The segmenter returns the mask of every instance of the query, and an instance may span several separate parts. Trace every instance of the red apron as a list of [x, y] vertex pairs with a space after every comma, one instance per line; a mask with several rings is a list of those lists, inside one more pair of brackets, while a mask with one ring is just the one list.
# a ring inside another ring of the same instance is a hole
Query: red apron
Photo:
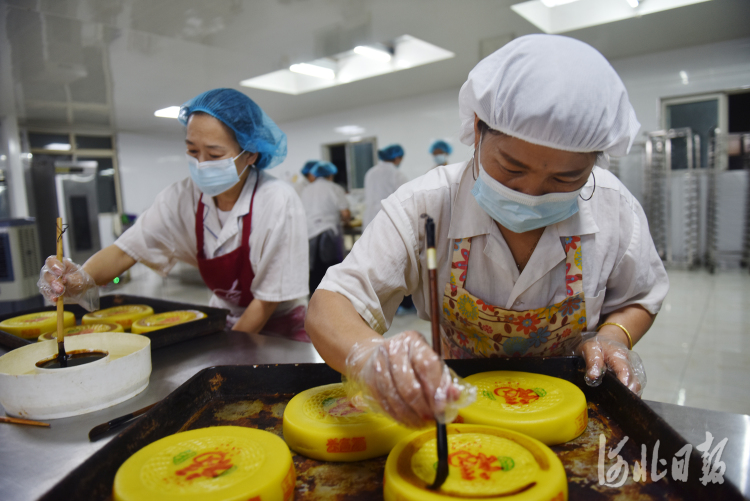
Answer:
[[[198, 268], [204, 281], [216, 296], [240, 307], [247, 308], [254, 298], [251, 290], [254, 274], [249, 258], [250, 254], [249, 238], [251, 233], [251, 227], [254, 199], [257, 190], [260, 177], [258, 172], [253, 190], [248, 214], [243, 217], [241, 244], [237, 249], [216, 258], [206, 259], [204, 249], [204, 205], [201, 197], [198, 204], [195, 227], [197, 243], [197, 256]], [[304, 341], [310, 342], [304, 328], [305, 306], [298, 306], [287, 314], [277, 317], [272, 317], [262, 329], [262, 333]]]

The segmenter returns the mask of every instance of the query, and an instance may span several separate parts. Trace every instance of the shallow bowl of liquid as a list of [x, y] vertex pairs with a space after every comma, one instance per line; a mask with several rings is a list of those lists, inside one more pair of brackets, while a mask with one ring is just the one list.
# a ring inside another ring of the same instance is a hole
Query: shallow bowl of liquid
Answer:
[[7, 414], [25, 418], [44, 420], [68, 417], [88, 413], [118, 404], [140, 393], [148, 386], [151, 369], [150, 340], [144, 336], [124, 333], [106, 332], [77, 335], [65, 339], [65, 349], [70, 357], [68, 367], [59, 367], [57, 360], [57, 340], [35, 343], [12, 351], [0, 357], [0, 401]]

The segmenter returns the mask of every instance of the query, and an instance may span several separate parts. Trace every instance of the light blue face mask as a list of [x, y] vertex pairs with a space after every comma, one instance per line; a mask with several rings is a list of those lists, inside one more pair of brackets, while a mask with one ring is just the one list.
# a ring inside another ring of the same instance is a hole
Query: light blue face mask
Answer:
[[447, 164], [448, 159], [448, 155], [446, 154], [434, 154], [434, 159], [437, 165], [442, 165]]
[[477, 154], [477, 158], [479, 165], [479, 176], [472, 190], [472, 194], [482, 209], [501, 225], [515, 233], [522, 233], [554, 224], [565, 220], [578, 212], [577, 198], [581, 192], [582, 188], [572, 192], [551, 193], [539, 196], [527, 195], [511, 189], [488, 175], [480, 163], [481, 138]]
[[191, 177], [202, 193], [212, 197], [224, 192], [231, 188], [240, 181], [240, 177], [248, 167], [247, 165], [238, 176], [234, 161], [244, 153], [244, 149], [240, 154], [233, 158], [228, 158], [212, 161], [199, 162], [196, 158], [186, 154], [187, 160], [189, 165]]

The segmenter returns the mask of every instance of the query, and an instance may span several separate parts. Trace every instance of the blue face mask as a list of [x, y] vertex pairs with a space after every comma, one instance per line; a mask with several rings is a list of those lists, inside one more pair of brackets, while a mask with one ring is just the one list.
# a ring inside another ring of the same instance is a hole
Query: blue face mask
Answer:
[[200, 162], [190, 155], [186, 155], [190, 170], [191, 177], [202, 193], [212, 197], [224, 192], [231, 188], [239, 182], [240, 176], [244, 173], [248, 166], [238, 175], [234, 161], [244, 153], [244, 149], [237, 157], [210, 161]]
[[446, 154], [434, 154], [434, 159], [437, 165], [442, 165], [447, 164], [448, 159], [448, 155]]
[[481, 139], [477, 154], [477, 158], [480, 168], [479, 176], [472, 190], [472, 194], [482, 209], [501, 225], [515, 233], [522, 233], [554, 224], [567, 219], [578, 212], [577, 198], [581, 192], [582, 188], [572, 192], [551, 193], [540, 196], [527, 195], [511, 189], [507, 187], [487, 174], [481, 164], [479, 154]]

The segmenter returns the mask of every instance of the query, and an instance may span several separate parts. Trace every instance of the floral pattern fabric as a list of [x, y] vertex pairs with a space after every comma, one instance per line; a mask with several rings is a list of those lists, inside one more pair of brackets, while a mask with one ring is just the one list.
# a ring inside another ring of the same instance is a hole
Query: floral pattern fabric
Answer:
[[444, 358], [473, 358], [484, 357], [557, 356], [566, 354], [587, 326], [582, 277], [582, 250], [580, 237], [562, 237], [561, 241], [566, 253], [566, 299], [556, 304], [539, 309], [519, 311], [508, 310], [489, 304], [474, 296], [464, 288], [468, 269], [471, 244], [471, 238], [461, 239], [454, 241], [450, 281], [444, 289], [441, 337]]

